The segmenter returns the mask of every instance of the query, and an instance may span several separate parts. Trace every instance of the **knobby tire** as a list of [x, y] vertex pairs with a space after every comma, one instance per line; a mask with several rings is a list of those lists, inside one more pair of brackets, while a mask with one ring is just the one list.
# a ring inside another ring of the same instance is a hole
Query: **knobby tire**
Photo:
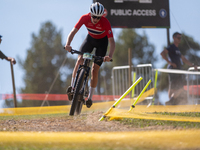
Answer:
[[78, 101], [77, 107], [75, 113], [77, 115], [79, 115], [80, 114], [82, 109], [83, 101]]
[[80, 95], [80, 92], [82, 89], [83, 84], [85, 76], [85, 69], [81, 69], [78, 79], [77, 84], [76, 84], [73, 98], [71, 107], [69, 115], [72, 115], [73, 116], [76, 111], [76, 114], [80, 114], [82, 108], [82, 104], [83, 104], [82, 100], [80, 101], [79, 102], [80, 96], [82, 99], [83, 95]]

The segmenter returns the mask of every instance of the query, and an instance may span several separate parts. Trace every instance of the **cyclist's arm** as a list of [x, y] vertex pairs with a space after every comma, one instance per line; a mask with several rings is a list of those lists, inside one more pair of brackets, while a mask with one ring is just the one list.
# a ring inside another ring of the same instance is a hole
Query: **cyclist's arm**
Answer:
[[78, 31], [78, 29], [74, 28], [73, 28], [71, 32], [69, 34], [66, 42], [65, 49], [70, 52], [71, 50], [71, 46], [70, 45], [75, 35]]
[[109, 55], [104, 57], [104, 63], [106, 61], [110, 61], [112, 57], [115, 50], [115, 42], [113, 37], [109, 37], [111, 38], [108, 38], [110, 46]]
[[115, 42], [113, 37], [109, 37], [111, 38], [108, 38], [110, 45], [109, 56], [111, 59], [115, 50]]

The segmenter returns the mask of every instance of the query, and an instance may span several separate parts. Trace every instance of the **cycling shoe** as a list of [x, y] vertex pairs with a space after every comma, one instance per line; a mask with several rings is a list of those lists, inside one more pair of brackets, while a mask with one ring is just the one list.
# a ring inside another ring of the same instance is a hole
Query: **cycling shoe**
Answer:
[[92, 105], [92, 100], [90, 99], [89, 98], [86, 102], [87, 109], [88, 107], [89, 109]]

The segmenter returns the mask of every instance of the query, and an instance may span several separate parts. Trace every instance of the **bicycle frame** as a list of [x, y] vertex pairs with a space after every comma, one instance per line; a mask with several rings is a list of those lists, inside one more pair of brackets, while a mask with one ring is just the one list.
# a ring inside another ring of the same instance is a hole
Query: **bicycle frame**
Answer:
[[89, 68], [90, 60], [86, 59], [85, 58], [83, 65], [79, 65], [78, 71], [77, 71], [74, 83], [73, 87], [74, 89], [77, 83], [80, 72], [83, 68], [86, 70], [86, 76], [84, 80], [83, 87], [83, 88], [80, 94], [82, 95], [84, 93], [84, 89], [86, 85], [87, 84], [89, 83], [87, 82], [88, 80], [89, 75], [90, 71], [90, 66]]
[[[73, 87], [74, 91], [73, 96], [72, 103], [69, 115], [74, 115], [75, 112], [77, 115], [81, 113], [82, 105], [85, 104], [85, 99], [87, 96], [86, 92], [85, 91], [85, 87], [88, 87], [88, 79], [90, 71], [90, 67], [89, 66], [91, 61], [94, 56], [92, 54], [88, 53], [82, 53], [83, 54], [83, 58], [84, 60], [83, 65], [79, 65], [76, 75]], [[75, 52], [80, 54], [81, 53], [76, 51], [72, 50]], [[87, 91], [86, 89], [87, 93], [88, 93], [88, 88]]]
[[85, 99], [83, 98], [87, 97], [85, 90], [85, 86], [86, 87], [88, 83], [88, 79], [90, 71], [90, 66], [89, 68], [90, 63], [93, 58], [97, 59], [97, 61], [102, 61], [103, 59], [103, 57], [99, 56], [94, 56], [94, 55], [89, 53], [85, 53], [71, 49], [71, 53], [73, 54], [75, 53], [81, 55], [83, 55], [83, 59], [84, 59], [83, 65], [79, 65], [74, 82], [73, 86], [71, 87], [74, 89], [72, 101], [71, 107], [69, 115], [74, 115], [75, 112], [77, 115], [81, 113], [82, 105], [85, 104]]

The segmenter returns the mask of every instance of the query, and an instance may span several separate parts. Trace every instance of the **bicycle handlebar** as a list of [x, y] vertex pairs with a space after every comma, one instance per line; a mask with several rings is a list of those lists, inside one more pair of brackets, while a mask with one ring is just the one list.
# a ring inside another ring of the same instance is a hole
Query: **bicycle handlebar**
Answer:
[[[71, 49], [70, 53], [72, 54], [76, 53], [75, 54], [83, 55], [84, 53], [85, 52], [76, 51], [78, 50]], [[93, 55], [93, 58], [98, 59], [102, 59], [103, 61], [104, 57], [98, 56]], [[114, 61], [112, 60], [111, 58], [110, 62]], [[65, 50], [65, 47], [64, 48]]]
[[75, 54], [83, 55], [85, 53], [72, 49], [71, 49], [70, 53], [72, 54], [76, 53]]

